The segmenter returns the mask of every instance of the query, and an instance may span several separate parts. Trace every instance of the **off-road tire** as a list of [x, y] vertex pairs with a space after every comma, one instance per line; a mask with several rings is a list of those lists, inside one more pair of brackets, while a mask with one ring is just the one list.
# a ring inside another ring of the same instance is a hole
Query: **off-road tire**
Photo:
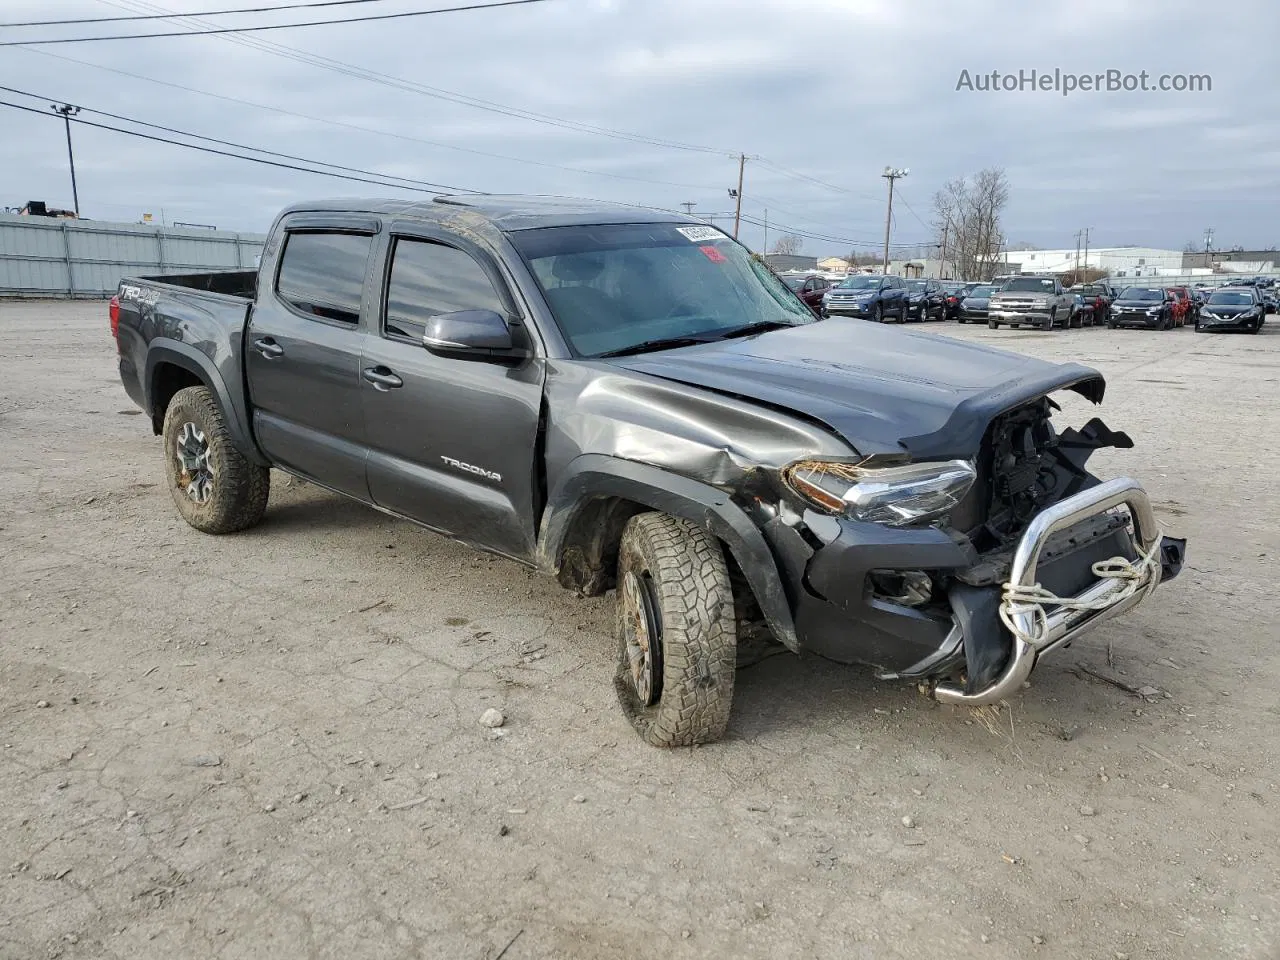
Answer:
[[[269, 494], [269, 470], [251, 462], [236, 448], [227, 429], [225, 417], [212, 392], [205, 386], [183, 388], [175, 394], [169, 404], [164, 418], [163, 435], [167, 485], [179, 512], [189, 525], [204, 533], [223, 534], [244, 530], [259, 523], [265, 512]], [[197, 502], [187, 495], [177, 457], [177, 446], [180, 433], [186, 423], [194, 424], [207, 440], [209, 461], [213, 468], [212, 492], [204, 503]]]
[[[737, 647], [734, 597], [725, 558], [718, 542], [694, 523], [652, 511], [634, 516], [625, 527], [619, 549], [616, 633], [618, 644], [618, 669], [615, 685], [623, 711], [645, 741], [654, 746], [674, 747], [713, 742], [722, 737], [729, 721], [735, 678]], [[627, 624], [632, 612], [624, 595], [624, 579], [628, 573], [647, 580], [661, 623], [661, 689], [655, 704], [642, 704], [633, 682], [628, 657]]]

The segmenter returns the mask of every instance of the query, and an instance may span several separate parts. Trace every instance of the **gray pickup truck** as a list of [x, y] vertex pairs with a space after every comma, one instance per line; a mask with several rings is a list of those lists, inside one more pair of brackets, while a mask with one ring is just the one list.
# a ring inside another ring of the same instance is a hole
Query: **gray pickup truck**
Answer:
[[592, 595], [616, 588], [617, 691], [625, 713], [648, 742], [666, 746], [712, 741], [728, 724], [740, 635], [766, 635], [791, 650], [872, 666], [882, 677], [913, 681], [949, 704], [991, 704], [1019, 690], [1039, 657], [1141, 601], [1181, 567], [1183, 541], [1161, 536], [1142, 486], [1132, 479], [1098, 480], [1084, 468], [1093, 449], [1132, 445], [1098, 420], [1059, 431], [1052, 422], [1054, 391], [1073, 391], [1099, 403], [1105, 387], [1098, 372], [852, 319], [819, 319], [762, 264], [722, 232], [690, 218], [622, 206], [522, 198], [442, 196], [428, 202], [333, 202], [291, 206], [273, 224], [258, 271], [123, 280], [110, 308], [123, 385], [162, 436], [167, 487], [187, 523], [209, 534], [232, 534], [264, 519], [271, 466], [558, 578], [563, 586]]
[[1072, 323], [1076, 307], [1074, 296], [1063, 288], [1059, 279], [1049, 276], [1021, 276], [1007, 279], [989, 299], [988, 310], [988, 326], [994, 330], [1004, 323], [1016, 328], [1025, 325], [1051, 331], [1054, 326], [1069, 327]]

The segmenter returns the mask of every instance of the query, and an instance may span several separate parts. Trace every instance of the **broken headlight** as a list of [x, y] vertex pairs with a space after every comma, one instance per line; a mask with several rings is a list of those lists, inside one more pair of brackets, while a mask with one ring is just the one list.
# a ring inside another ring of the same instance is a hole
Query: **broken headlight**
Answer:
[[853, 519], [899, 526], [935, 519], [946, 514], [965, 496], [977, 476], [973, 462], [962, 460], [929, 462], [887, 467], [867, 467], [838, 461], [804, 460], [790, 465], [783, 474], [788, 486], [807, 501], [830, 513], [841, 513]]

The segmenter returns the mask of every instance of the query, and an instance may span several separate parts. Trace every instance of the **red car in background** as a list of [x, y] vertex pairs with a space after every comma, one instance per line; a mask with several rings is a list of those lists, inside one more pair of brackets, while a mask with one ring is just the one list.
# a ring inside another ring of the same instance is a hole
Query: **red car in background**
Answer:
[[1198, 316], [1198, 305], [1189, 288], [1182, 286], [1169, 288], [1175, 297], [1174, 320], [1174, 326], [1184, 326], [1188, 322], [1195, 323]]
[[1111, 297], [1108, 288], [1100, 284], [1084, 284], [1072, 287], [1069, 292], [1080, 295], [1087, 305], [1092, 305], [1091, 320], [1092, 325], [1102, 325], [1108, 321], [1110, 313]]

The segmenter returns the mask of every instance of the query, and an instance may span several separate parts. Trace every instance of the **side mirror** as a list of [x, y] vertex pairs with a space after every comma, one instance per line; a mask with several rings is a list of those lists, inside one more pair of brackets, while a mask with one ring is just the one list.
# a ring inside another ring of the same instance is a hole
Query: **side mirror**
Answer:
[[436, 315], [428, 319], [423, 337], [423, 346], [432, 353], [440, 356], [496, 362], [521, 357], [523, 352], [516, 350], [510, 328], [505, 318], [495, 311], [484, 309], [474, 309]]

